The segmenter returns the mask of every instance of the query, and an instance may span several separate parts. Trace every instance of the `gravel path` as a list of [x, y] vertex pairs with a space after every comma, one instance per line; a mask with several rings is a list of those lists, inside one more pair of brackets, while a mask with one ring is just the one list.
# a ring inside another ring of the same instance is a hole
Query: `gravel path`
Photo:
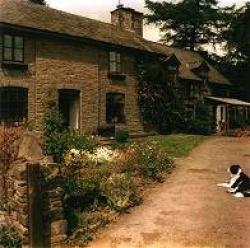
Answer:
[[232, 197], [222, 189], [216, 187], [216, 183], [223, 181], [227, 178], [226, 168], [233, 163], [238, 163], [242, 165], [247, 173], [250, 174], [250, 139], [244, 138], [236, 138], [216, 137], [209, 140], [193, 150], [189, 157], [181, 160], [177, 160], [177, 167], [174, 171], [168, 178], [166, 182], [152, 189], [142, 205], [132, 210], [131, 213], [123, 216], [100, 234], [97, 240], [90, 244], [88, 248], [204, 248], [250, 248], [250, 198], [237, 199]]

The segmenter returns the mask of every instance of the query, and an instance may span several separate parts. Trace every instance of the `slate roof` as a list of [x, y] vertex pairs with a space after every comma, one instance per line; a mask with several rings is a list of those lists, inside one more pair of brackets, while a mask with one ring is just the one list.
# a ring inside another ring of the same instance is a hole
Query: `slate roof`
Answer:
[[[140, 50], [152, 53], [158, 53], [167, 56], [174, 54], [181, 63], [180, 68], [180, 77], [185, 79], [198, 80], [202, 80], [191, 70], [190, 66], [194, 63], [201, 63], [205, 60], [197, 53], [186, 50], [171, 47], [158, 43], [149, 41], [135, 34], [134, 32], [124, 31], [114, 25], [76, 15], [71, 14], [44, 6], [33, 4], [25, 0], [0, 0], [0, 24], [5, 24], [28, 28], [45, 32], [53, 32], [53, 33], [88, 39], [106, 43]], [[230, 85], [230, 82], [215, 69], [209, 64], [209, 82]]]

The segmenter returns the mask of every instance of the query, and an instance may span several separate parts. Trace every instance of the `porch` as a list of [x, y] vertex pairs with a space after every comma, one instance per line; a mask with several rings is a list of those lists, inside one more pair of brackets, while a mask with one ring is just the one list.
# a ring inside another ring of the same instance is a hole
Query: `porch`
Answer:
[[218, 132], [222, 132], [228, 130], [228, 129], [241, 128], [246, 125], [250, 123], [250, 103], [240, 100], [232, 98], [223, 98], [219, 97], [207, 96], [206, 99], [215, 107], [214, 112], [216, 123], [216, 131]]

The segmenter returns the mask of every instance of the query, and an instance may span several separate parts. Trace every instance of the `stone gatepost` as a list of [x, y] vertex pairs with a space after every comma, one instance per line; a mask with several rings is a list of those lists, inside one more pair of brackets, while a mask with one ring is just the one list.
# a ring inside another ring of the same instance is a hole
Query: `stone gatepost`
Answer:
[[63, 209], [63, 197], [64, 191], [60, 188], [54, 188], [50, 185], [48, 185], [48, 178], [57, 176], [56, 165], [51, 163], [47, 157], [43, 156], [40, 144], [34, 135], [30, 133], [24, 134], [24, 136], [20, 144], [19, 155], [17, 160], [12, 164], [8, 174], [8, 178], [7, 182], [8, 186], [8, 190], [6, 202], [4, 210], [0, 212], [0, 220], [15, 227], [23, 238], [23, 245], [27, 247], [52, 247], [66, 240], [67, 236], [67, 223], [64, 218]]

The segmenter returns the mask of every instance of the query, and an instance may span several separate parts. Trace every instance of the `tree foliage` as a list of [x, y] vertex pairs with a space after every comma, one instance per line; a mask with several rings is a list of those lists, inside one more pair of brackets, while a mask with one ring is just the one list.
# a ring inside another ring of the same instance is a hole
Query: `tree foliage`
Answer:
[[186, 130], [190, 133], [195, 134], [199, 134], [208, 135], [214, 132], [215, 130], [215, 124], [211, 108], [212, 107], [205, 103], [201, 100], [198, 100], [195, 105], [195, 114], [189, 117], [187, 121], [187, 123]]
[[250, 101], [250, 86], [249, 82], [250, 78], [250, 20], [250, 3], [246, 3], [246, 5], [241, 8], [237, 10], [233, 13], [233, 17], [227, 30], [222, 33], [227, 42], [225, 47], [226, 55], [222, 57], [210, 54], [210, 56], [205, 58], [210, 60], [208, 61], [213, 64], [233, 83], [232, 93], [232, 97], [233, 97]]
[[29, 0], [30, 2], [41, 5], [47, 5], [45, 0]]
[[184, 110], [181, 95], [168, 72], [167, 71], [161, 61], [157, 60], [155, 61], [145, 60], [141, 59], [138, 63], [139, 87], [139, 99], [140, 109], [143, 117], [144, 125], [152, 127], [157, 131], [161, 133], [169, 133], [180, 129], [184, 122], [183, 116], [182, 114]]
[[218, 7], [218, 0], [184, 0], [174, 3], [170, 1], [156, 2], [148, 0], [145, 0], [146, 6], [151, 13], [146, 16], [148, 23], [156, 24], [164, 34], [162, 41], [164, 41], [171, 45], [183, 48], [189, 48], [190, 50], [194, 50], [205, 44], [222, 42], [222, 37], [219, 31], [224, 29], [227, 25], [230, 18], [230, 8], [224, 9]]
[[250, 8], [250, 3], [249, 1], [246, 5], [236, 11], [236, 12], [229, 28], [227, 32], [226, 33], [227, 43], [227, 47], [229, 55], [233, 61], [240, 62], [250, 62]]

